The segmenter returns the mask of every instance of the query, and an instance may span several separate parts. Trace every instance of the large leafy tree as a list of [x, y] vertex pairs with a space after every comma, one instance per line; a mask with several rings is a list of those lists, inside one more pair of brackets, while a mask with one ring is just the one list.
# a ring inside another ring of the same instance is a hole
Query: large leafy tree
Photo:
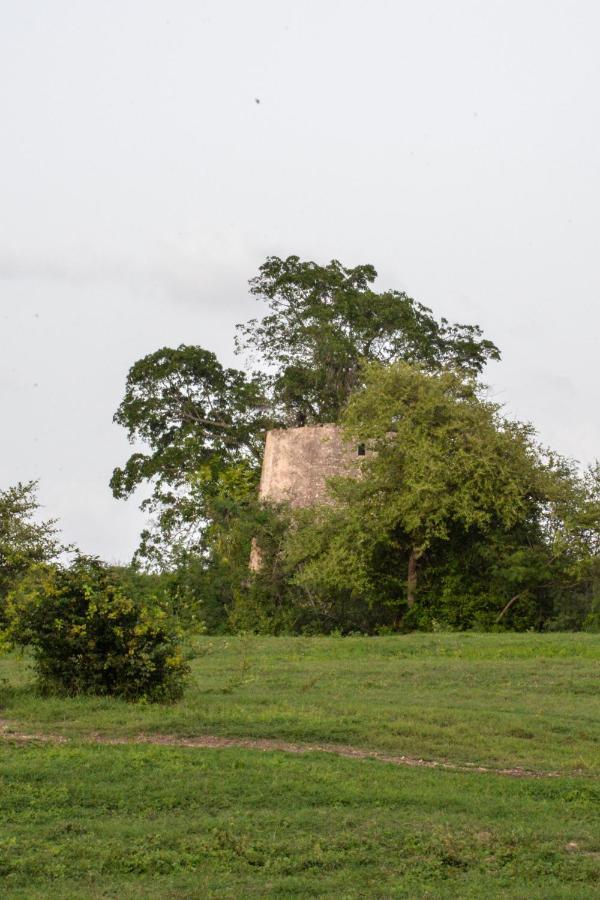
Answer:
[[115, 421], [126, 428], [131, 443], [137, 446], [123, 467], [114, 470], [110, 484], [115, 498], [126, 498], [142, 484], [152, 483], [152, 494], [143, 501], [142, 507], [156, 516], [156, 528], [143, 532], [142, 554], [160, 560], [174, 546], [184, 545], [202, 550], [202, 537], [210, 512], [210, 498], [221, 491], [225, 470], [229, 484], [253, 485], [257, 482], [262, 450], [262, 436], [270, 421], [268, 405], [260, 376], [221, 366], [214, 354], [200, 347], [182, 345], [175, 349], [163, 348], [137, 361], [128, 373], [125, 395], [114, 417]]
[[359, 385], [361, 367], [366, 360], [387, 363], [403, 360], [435, 369], [451, 366], [470, 373], [480, 373], [488, 359], [499, 359], [499, 351], [491, 341], [483, 339], [479, 326], [451, 324], [445, 319], [436, 320], [430, 310], [404, 293], [394, 290], [378, 292], [372, 288], [378, 273], [371, 264], [347, 268], [335, 259], [325, 266], [291, 256], [286, 259], [269, 257], [250, 284], [252, 294], [268, 305], [268, 314], [238, 326], [237, 351], [250, 351], [259, 357], [271, 373], [274, 401], [290, 423], [335, 422], [353, 390]]
[[368, 450], [358, 477], [334, 480], [331, 488], [337, 502], [333, 508], [311, 511], [290, 538], [290, 564], [296, 584], [314, 604], [318, 600], [325, 610], [335, 604], [351, 609], [374, 609], [387, 605], [397, 625], [407, 616], [417, 623], [424, 604], [434, 618], [448, 601], [458, 607], [459, 594], [478, 596], [499, 621], [510, 608], [513, 613], [528, 609], [522, 625], [536, 624], [549, 610], [548, 593], [575, 583], [598, 562], [600, 521], [596, 479], [581, 481], [573, 465], [540, 449], [530, 426], [505, 419], [499, 406], [486, 400], [474, 379], [449, 370], [431, 373], [403, 362], [385, 367], [375, 363], [365, 373], [365, 386], [352, 397], [342, 420], [350, 438], [364, 442]]
[[371, 288], [377, 272], [369, 265], [347, 269], [335, 260], [324, 266], [290, 257], [285, 260], [269, 258], [251, 282], [251, 292], [270, 306], [266, 317], [239, 327], [237, 350], [252, 352], [263, 373], [251, 374], [222, 366], [214, 354], [198, 346], [163, 348], [134, 363], [128, 375], [125, 394], [114, 420], [125, 428], [135, 449], [124, 466], [115, 469], [110, 483], [115, 497], [126, 498], [141, 485], [152, 484], [152, 492], [142, 505], [153, 517], [154, 526], [143, 532], [140, 554], [171, 565], [182, 551], [194, 550], [207, 556], [215, 551], [213, 523], [218, 519], [225, 489], [244, 487], [250, 495], [257, 487], [265, 429], [278, 425], [337, 420], [352, 391], [359, 385], [361, 368], [366, 360], [392, 361], [399, 358], [418, 361], [434, 369], [449, 364], [466, 371], [480, 371], [488, 358], [499, 358], [494, 344], [483, 339], [477, 326], [450, 325], [446, 320], [436, 321], [430, 311], [399, 291], [377, 293]]

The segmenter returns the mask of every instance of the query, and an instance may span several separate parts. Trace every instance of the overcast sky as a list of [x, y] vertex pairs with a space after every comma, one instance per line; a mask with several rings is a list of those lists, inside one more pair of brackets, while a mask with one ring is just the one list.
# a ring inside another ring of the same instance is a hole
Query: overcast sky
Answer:
[[233, 324], [258, 312], [245, 286], [266, 256], [295, 254], [322, 262], [334, 257], [349, 265], [372, 262], [380, 274], [379, 285], [406, 291], [451, 320], [479, 323], [503, 351], [503, 362], [488, 366], [486, 379], [511, 414], [535, 422], [544, 441], [586, 463], [600, 454], [600, 393], [597, 374], [600, 326], [600, 53], [600, 4], [594, 0], [230, 0], [5, 0], [0, 3], [0, 487], [38, 477], [45, 514], [59, 517], [67, 540], [111, 560], [130, 558], [142, 523], [135, 501], [116, 502], [107, 487], [110, 473], [129, 453], [123, 432], [111, 422], [131, 363], [164, 344], [201, 343], [231, 365]]

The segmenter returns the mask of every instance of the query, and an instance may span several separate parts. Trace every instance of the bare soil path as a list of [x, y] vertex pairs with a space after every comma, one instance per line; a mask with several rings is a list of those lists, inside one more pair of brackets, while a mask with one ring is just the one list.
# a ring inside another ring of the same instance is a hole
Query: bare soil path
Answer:
[[155, 745], [196, 749], [228, 749], [235, 748], [266, 752], [280, 752], [294, 754], [325, 753], [341, 757], [361, 760], [370, 759], [393, 765], [506, 776], [514, 778], [557, 778], [568, 774], [581, 777], [584, 773], [578, 772], [566, 773], [525, 769], [521, 767], [502, 768], [466, 763], [456, 763], [440, 759], [427, 759], [403, 755], [392, 755], [379, 751], [346, 745], [319, 743], [302, 743], [271, 739], [236, 738], [207, 735], [187, 737], [165, 734], [140, 734], [130, 737], [119, 737], [93, 732], [74, 738], [43, 732], [29, 733], [23, 732], [19, 723], [0, 718], [0, 740], [21, 744], [40, 742], [60, 744], [81, 743], [109, 745]]

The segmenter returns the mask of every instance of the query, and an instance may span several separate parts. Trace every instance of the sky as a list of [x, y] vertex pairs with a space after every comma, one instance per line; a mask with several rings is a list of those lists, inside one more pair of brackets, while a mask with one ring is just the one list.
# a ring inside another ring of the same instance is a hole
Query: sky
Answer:
[[379, 287], [400, 289], [452, 321], [478, 323], [503, 352], [503, 361], [488, 365], [484, 378], [509, 415], [535, 423], [542, 441], [585, 464], [600, 456], [600, 389], [597, 374], [600, 333], [600, 53], [600, 5], [594, 0], [257, 0], [3, 0], [0, 46], [0, 490], [20, 480], [39, 479], [43, 516], [59, 518], [65, 539], [112, 562], [129, 560], [144, 522], [137, 499], [115, 501], [108, 487], [111, 470], [124, 462], [130, 449], [123, 430], [112, 422], [132, 362], [162, 346], [199, 343], [233, 365], [233, 325], [261, 312], [246, 286], [268, 254], [376, 265]]

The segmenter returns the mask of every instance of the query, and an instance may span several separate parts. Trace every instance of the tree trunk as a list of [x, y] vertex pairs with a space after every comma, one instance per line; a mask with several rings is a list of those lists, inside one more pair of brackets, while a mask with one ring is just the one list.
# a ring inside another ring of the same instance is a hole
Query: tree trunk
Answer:
[[413, 607], [415, 600], [415, 593], [417, 586], [417, 563], [420, 554], [413, 548], [410, 553], [408, 564], [407, 591], [407, 603], [409, 608]]

